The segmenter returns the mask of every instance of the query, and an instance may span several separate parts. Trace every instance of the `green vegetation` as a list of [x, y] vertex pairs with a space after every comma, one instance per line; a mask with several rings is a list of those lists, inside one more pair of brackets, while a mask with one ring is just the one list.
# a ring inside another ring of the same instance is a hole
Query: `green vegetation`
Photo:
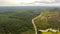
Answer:
[[60, 32], [55, 33], [53, 32], [44, 32], [41, 34], [60, 34]]
[[60, 18], [59, 14], [60, 16], [59, 12], [51, 12], [47, 11], [49, 12], [41, 12], [44, 14], [40, 14], [43, 16], [37, 17], [37, 20], [36, 18], [35, 23], [38, 29], [44, 29], [51, 28], [60, 30], [60, 24], [59, 26], [60, 22], [60, 20], [59, 22]]
[[37, 13], [35, 10], [25, 10], [21, 9], [23, 10], [19, 10], [15, 9], [17, 10], [1, 10], [0, 13], [0, 34], [35, 34], [34, 31], [33, 24], [32, 26], [32, 21], [31, 20], [35, 17], [40, 14], [39, 10]]
[[[49, 12], [41, 12], [43, 13], [39, 15], [42, 15], [36, 18], [38, 19], [34, 19], [36, 20], [34, 21], [38, 30], [42, 29], [43, 30], [50, 28], [55, 29], [60, 31], [60, 24], [59, 26], [60, 22], [60, 12], [53, 12], [47, 11]], [[42, 34], [60, 34], [60, 32], [55, 33], [51, 32], [42, 32]]]
[[41, 34], [55, 34], [52, 32], [44, 32]]
[[[47, 9], [44, 8], [43, 9], [2, 9], [0, 8], [0, 34], [35, 34], [35, 31], [33, 27], [32, 20], [33, 18], [35, 18], [36, 16], [40, 15], [41, 12], [44, 12], [44, 11], [47, 12], [47, 11], [53, 11], [54, 12], [53, 10], [55, 10], [55, 8], [54, 9], [53, 8], [51, 9], [51, 8], [47, 10]], [[49, 15], [51, 15], [50, 13], [49, 14], [46, 13], [43, 14], [42, 21], [41, 18], [38, 18], [36, 20], [35, 23], [38, 29], [46, 29], [46, 28], [53, 27], [56, 29], [58, 25], [58, 29], [60, 28], [59, 24], [60, 24], [60, 21], [58, 21], [58, 24], [56, 20], [55, 24], [54, 24], [56, 27], [55, 27], [54, 26], [48, 23], [48, 21], [46, 20], [46, 18], [43, 18], [44, 17]], [[48, 34], [50, 34], [50, 33], [52, 34], [51, 32], [47, 32]], [[60, 16], [57, 19], [59, 20], [60, 18], [59, 18]], [[42, 33], [42, 34], [46, 34], [46, 33]], [[53, 12], [52, 14], [54, 14]], [[54, 20], [55, 20], [55, 17]], [[52, 9], [53, 9], [53, 10]], [[56, 11], [57, 11], [57, 10]], [[49, 19], [50, 20], [50, 19]], [[53, 23], [52, 23], [53, 24]], [[58, 34], [59, 34], [59, 33]]]

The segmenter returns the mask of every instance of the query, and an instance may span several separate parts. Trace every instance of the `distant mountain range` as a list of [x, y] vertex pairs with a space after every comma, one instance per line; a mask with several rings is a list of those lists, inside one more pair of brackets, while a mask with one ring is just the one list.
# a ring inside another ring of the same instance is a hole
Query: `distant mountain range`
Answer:
[[0, 9], [3, 9], [1, 10], [6, 9], [12, 9], [10, 10], [15, 9], [35, 9], [46, 8], [60, 8], [60, 6], [0, 6]]

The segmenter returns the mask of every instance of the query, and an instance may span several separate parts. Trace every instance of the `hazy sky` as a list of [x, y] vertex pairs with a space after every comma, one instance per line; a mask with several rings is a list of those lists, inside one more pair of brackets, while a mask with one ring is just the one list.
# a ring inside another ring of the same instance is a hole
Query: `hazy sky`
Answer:
[[60, 6], [60, 0], [0, 0], [0, 6]]

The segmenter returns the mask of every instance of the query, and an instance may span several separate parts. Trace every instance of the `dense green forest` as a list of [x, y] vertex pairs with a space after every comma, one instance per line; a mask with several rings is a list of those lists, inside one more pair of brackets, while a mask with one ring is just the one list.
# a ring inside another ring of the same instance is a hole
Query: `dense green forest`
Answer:
[[[33, 29], [32, 21], [31, 20], [35, 17], [40, 14], [40, 11], [36, 10], [27, 10], [21, 9], [23, 10], [19, 9], [14, 9], [16, 10], [0, 10], [0, 34], [34, 34], [34, 27]], [[38, 11], [38, 12], [37, 13], [37, 11]]]
[[[46, 8], [43, 8], [39, 9], [0, 9], [0, 34], [35, 34], [35, 32], [33, 31], [35, 31], [32, 23], [32, 19], [39, 15], [40, 15], [40, 13], [48, 11], [54, 11], [52, 12], [56, 11], [60, 11], [60, 9], [58, 8], [48, 8], [44, 9]], [[49, 25], [45, 19], [41, 22], [43, 25], [44, 23], [43, 27], [44, 28], [48, 27], [48, 25]], [[39, 25], [38, 26], [42, 25], [38, 23]], [[45, 22], [46, 22], [47, 23], [45, 23]], [[47, 24], [47, 25], [46, 26], [46, 24]], [[42, 23], [42, 22], [43, 22], [43, 23]]]

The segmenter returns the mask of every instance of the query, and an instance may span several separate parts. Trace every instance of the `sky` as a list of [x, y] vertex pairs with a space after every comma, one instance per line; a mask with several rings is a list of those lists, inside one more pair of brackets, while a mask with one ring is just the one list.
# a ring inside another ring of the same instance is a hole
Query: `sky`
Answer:
[[0, 0], [0, 6], [60, 6], [60, 0]]

